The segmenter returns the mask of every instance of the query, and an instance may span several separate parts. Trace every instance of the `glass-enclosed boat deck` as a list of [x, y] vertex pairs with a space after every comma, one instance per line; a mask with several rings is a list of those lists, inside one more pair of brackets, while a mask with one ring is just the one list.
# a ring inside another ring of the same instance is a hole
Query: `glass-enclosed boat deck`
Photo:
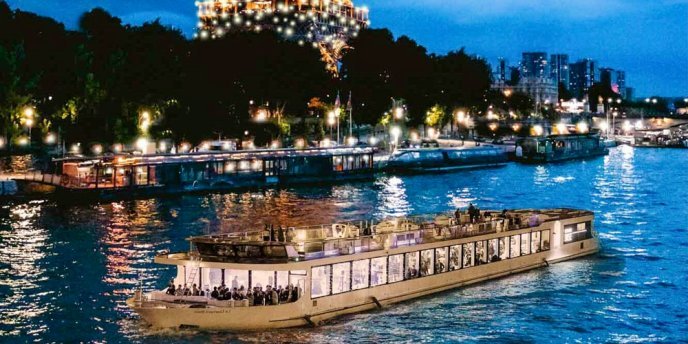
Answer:
[[[477, 221], [471, 222], [469, 214], [463, 212], [457, 217], [453, 215], [421, 216], [389, 219], [377, 222], [371, 221], [346, 222], [320, 226], [275, 228], [258, 231], [193, 237], [188, 239], [191, 243], [191, 251], [160, 256], [162, 259], [254, 264], [274, 264], [303, 261], [431, 243], [535, 227], [545, 222], [562, 220], [585, 216], [592, 216], [593, 212], [571, 209], [482, 211]], [[578, 235], [572, 232], [568, 235]]]

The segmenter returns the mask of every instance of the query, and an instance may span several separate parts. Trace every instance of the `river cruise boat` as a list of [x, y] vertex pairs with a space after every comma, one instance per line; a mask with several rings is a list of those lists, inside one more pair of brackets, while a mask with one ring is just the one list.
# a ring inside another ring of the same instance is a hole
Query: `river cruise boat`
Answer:
[[472, 148], [431, 148], [401, 149], [397, 151], [390, 157], [385, 166], [385, 170], [389, 172], [412, 173], [416, 173], [446, 171], [504, 166], [509, 161], [507, 152], [501, 148], [490, 146], [483, 146]]
[[238, 331], [312, 326], [341, 315], [383, 308], [396, 303], [447, 290], [594, 254], [599, 250], [593, 212], [569, 209], [513, 210], [500, 212], [484, 211], [472, 218], [467, 214], [395, 218], [377, 222], [366, 221], [281, 230], [196, 237], [190, 238], [190, 251], [157, 255], [155, 263], [176, 267], [176, 276], [166, 289], [144, 292], [139, 289], [126, 303], [154, 328], [191, 328]]
[[516, 140], [516, 148], [514, 156], [516, 161], [527, 163], [544, 163], [597, 157], [609, 154], [609, 151], [604, 142], [598, 134], [574, 134], [570, 135], [553, 135], [542, 137], [527, 137]]
[[218, 191], [281, 185], [335, 182], [353, 180], [372, 179], [374, 175], [374, 151], [370, 148], [334, 148], [330, 149], [287, 149], [220, 152], [212, 151], [180, 154], [128, 155], [123, 154], [88, 158], [67, 158], [54, 160], [52, 170], [41, 173], [31, 173], [22, 180], [52, 185], [58, 194], [74, 197], [74, 195], [95, 196], [101, 198], [114, 198], [197, 192]]

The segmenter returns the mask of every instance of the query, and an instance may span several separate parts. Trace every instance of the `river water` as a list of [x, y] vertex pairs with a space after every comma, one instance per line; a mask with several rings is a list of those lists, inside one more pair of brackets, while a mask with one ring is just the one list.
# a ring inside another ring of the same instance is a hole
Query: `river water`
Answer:
[[[397, 177], [380, 175], [375, 181], [322, 187], [128, 201], [90, 205], [68, 205], [44, 201], [0, 206], [0, 342], [229, 342], [478, 342], [501, 343], [519, 342], [664, 343], [688, 342], [688, 150], [661, 150], [618, 147], [605, 158], [559, 164], [532, 166], [514, 164], [498, 169], [459, 172], [451, 174]], [[594, 210], [603, 248], [599, 255], [392, 306], [381, 311], [342, 317], [315, 329], [296, 329], [256, 333], [213, 333], [189, 331], [151, 331], [124, 303], [140, 280], [145, 288], [161, 288], [174, 274], [173, 268], [151, 264], [155, 254], [165, 250], [179, 251], [188, 249], [187, 236], [219, 231], [230, 231], [268, 223], [292, 225], [329, 223], [333, 221], [448, 211], [472, 202], [483, 208], [574, 207]]]

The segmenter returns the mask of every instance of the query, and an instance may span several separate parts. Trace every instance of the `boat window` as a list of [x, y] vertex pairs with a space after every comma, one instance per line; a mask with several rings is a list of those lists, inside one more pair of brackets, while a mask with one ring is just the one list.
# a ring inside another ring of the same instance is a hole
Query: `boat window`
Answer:
[[354, 261], [352, 265], [353, 267], [352, 280], [352, 289], [355, 290], [366, 288], [369, 286], [370, 260], [366, 259], [362, 260]]
[[405, 152], [393, 158], [393, 160], [399, 161], [402, 162], [411, 162], [416, 160], [420, 158], [420, 153], [418, 152]]
[[421, 252], [420, 269], [420, 276], [426, 276], [434, 274], [434, 250], [425, 250]]
[[333, 264], [332, 267], [332, 294], [337, 294], [349, 291], [351, 288], [351, 265], [350, 261], [345, 263]]
[[460, 160], [465, 159], [465, 154], [462, 153], [464, 152], [458, 151], [450, 151], [448, 154], [450, 159], [455, 160]]
[[501, 260], [504, 260], [509, 258], [509, 248], [508, 237], [501, 237], [503, 238], [499, 238], [499, 256]]
[[550, 248], [550, 231], [548, 230], [544, 230], [546, 231], [542, 231], [542, 250], [549, 250]]
[[581, 223], [569, 225], [564, 226], [564, 244], [568, 243], [585, 240], [591, 238], [591, 222], [585, 222]]
[[204, 271], [207, 271], [208, 275], [207, 274], [207, 279], [202, 282], [209, 287], [207, 289], [211, 289], [210, 287], [213, 286], [218, 286], [222, 284], [222, 278], [223, 273], [222, 269], [204, 269]]
[[311, 297], [315, 298], [323, 296], [330, 295], [330, 291], [331, 265], [326, 265], [328, 266], [313, 267], [311, 273]]
[[515, 235], [510, 237], [511, 247], [510, 254], [511, 252], [510, 257], [513, 258], [520, 256], [520, 235]]
[[285, 247], [286, 246], [277, 245], [279, 246], [266, 246], [263, 248], [264, 256], [268, 258], [288, 258], [287, 251]]
[[531, 232], [531, 253], [537, 253], [541, 251], [541, 231]]
[[455, 245], [450, 247], [450, 259], [449, 266], [450, 270], [457, 270], [461, 268], [461, 245]]
[[231, 288], [236, 288], [238, 289], [242, 287], [248, 288], [249, 286], [248, 279], [249, 281], [249, 272], [246, 270], [236, 270], [224, 269], [224, 281], [225, 285]]
[[386, 283], [387, 273], [387, 257], [381, 257], [379, 258], [375, 258], [371, 259], [371, 286], [375, 286], [382, 285]]
[[277, 274], [276, 285], [274, 286], [281, 287], [287, 287], [289, 283], [289, 272], [287, 271], [277, 271], [276, 276]]
[[257, 258], [262, 256], [261, 250], [261, 246], [243, 245], [237, 245], [236, 247], [235, 245], [235, 250], [238, 257], [243, 258]]
[[393, 255], [388, 257], [388, 279], [389, 283], [392, 283], [402, 281], [404, 278], [404, 256], [401, 254], [397, 255]]
[[256, 287], [264, 288], [264, 289], [268, 286], [275, 286], [275, 271], [255, 271], [255, 270], [251, 272], [251, 288]]
[[499, 242], [498, 244], [498, 239], [492, 239], [488, 241], [488, 258], [490, 262], [500, 261], [499, 260], [498, 250]]
[[469, 243], [463, 245], [463, 266], [464, 268], [473, 266], [474, 246], [475, 243]]
[[447, 251], [449, 250], [446, 247], [442, 248], [437, 248], [435, 251], [435, 270], [437, 274], [442, 273], [448, 271], [448, 256]]
[[524, 233], [522, 234], [521, 235], [521, 255], [527, 255], [531, 253], [530, 250], [530, 233]]
[[405, 279], [417, 278], [419, 273], [419, 252], [405, 253], [405, 267], [406, 265]]
[[487, 246], [487, 242], [485, 241], [480, 241], [476, 242], [476, 264], [484, 264], [488, 263]]
[[441, 151], [425, 151], [427, 152], [422, 152], [421, 156], [423, 160], [436, 161], [440, 161], [444, 159], [444, 157]]

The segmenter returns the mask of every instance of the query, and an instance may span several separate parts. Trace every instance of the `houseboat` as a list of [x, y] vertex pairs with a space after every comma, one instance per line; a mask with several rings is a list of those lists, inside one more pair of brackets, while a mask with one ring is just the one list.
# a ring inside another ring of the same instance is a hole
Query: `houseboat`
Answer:
[[599, 134], [572, 134], [570, 135], [556, 135], [520, 138], [516, 142], [516, 148], [514, 156], [516, 161], [528, 163], [540, 163], [557, 162], [569, 160], [589, 158], [603, 156], [609, 154], [609, 150], [601, 139]]
[[431, 148], [401, 149], [395, 152], [389, 159], [384, 168], [387, 172], [414, 173], [448, 171], [466, 169], [504, 166], [508, 161], [508, 155], [505, 150], [497, 147], [489, 146], [471, 148]]
[[371, 179], [374, 175], [373, 150], [368, 148], [338, 148], [336, 149], [312, 149], [298, 150], [294, 149], [223, 152], [206, 152], [182, 154], [148, 155], [119, 155], [91, 158], [74, 158], [58, 159], [54, 161], [54, 171], [43, 176], [40, 180], [57, 186], [59, 192], [71, 195], [77, 194], [94, 195], [104, 198], [113, 197], [223, 190], [293, 184], [331, 182], [361, 179]]
[[688, 125], [680, 125], [669, 129], [653, 130], [637, 130], [634, 135], [632, 145], [636, 147], [647, 148], [688, 148]]
[[594, 254], [599, 250], [593, 212], [569, 209], [519, 210], [498, 212], [484, 211], [477, 214], [443, 215], [388, 219], [380, 222], [363, 221], [302, 228], [279, 228], [277, 234], [272, 231], [252, 232], [190, 238], [190, 251], [157, 255], [155, 263], [176, 267], [176, 276], [166, 289], [144, 292], [139, 289], [126, 303], [148, 323], [156, 328], [191, 328], [238, 331], [313, 326], [337, 316], [387, 307], [396, 303], [447, 290]]

